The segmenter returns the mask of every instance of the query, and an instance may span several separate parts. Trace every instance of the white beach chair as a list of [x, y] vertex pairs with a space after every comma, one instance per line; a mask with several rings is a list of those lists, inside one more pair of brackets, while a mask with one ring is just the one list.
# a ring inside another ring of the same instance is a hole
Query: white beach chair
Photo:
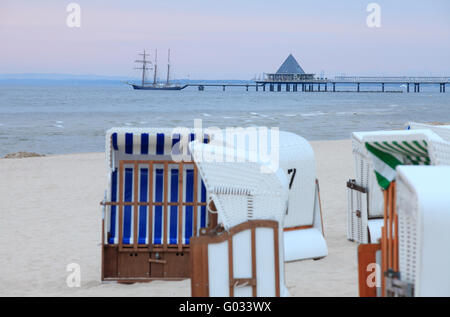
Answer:
[[[319, 259], [327, 256], [328, 250], [324, 235], [318, 180], [316, 179], [314, 151], [308, 141], [293, 133], [281, 131], [275, 136], [266, 135], [262, 133], [255, 135], [255, 142], [249, 142], [251, 137], [249, 131], [244, 131], [249, 137], [246, 143], [244, 139], [239, 145], [228, 140], [234, 140], [234, 137], [220, 136], [224, 140], [223, 145], [237, 153], [239, 147], [245, 157], [249, 157], [248, 150], [255, 153], [267, 151], [268, 156], [276, 154], [278, 164], [287, 174], [289, 181], [289, 200], [287, 213], [284, 220], [285, 261], [292, 261], [308, 259]], [[236, 130], [236, 134], [245, 134], [240, 130]], [[216, 136], [214, 142], [219, 141]]]
[[225, 161], [223, 147], [191, 142], [190, 149], [206, 187], [218, 214], [219, 223], [223, 225], [224, 233], [220, 230], [192, 239], [193, 257], [191, 258], [193, 271], [191, 278], [192, 296], [284, 296], [289, 295], [284, 283], [283, 230], [283, 219], [287, 208], [288, 194], [288, 181], [284, 172], [280, 169], [272, 173], [262, 173], [262, 163], [248, 161], [244, 158], [238, 158], [233, 162]]
[[327, 245], [324, 236], [322, 214], [318, 181], [316, 178], [314, 153], [312, 147], [304, 138], [292, 133], [280, 131], [279, 154], [280, 167], [284, 170], [288, 177], [289, 181], [289, 197], [288, 210], [284, 222], [285, 261], [292, 261], [308, 259], [319, 259], [328, 255]]
[[[349, 228], [352, 222], [357, 224], [359, 232], [366, 233], [370, 238], [366, 241], [359, 240], [358, 253], [360, 289], [360, 296], [386, 296], [386, 279], [382, 277], [382, 287], [376, 289], [366, 283], [370, 271], [369, 266], [376, 262], [380, 266], [382, 274], [398, 271], [398, 242], [397, 215], [395, 205], [396, 199], [395, 195], [396, 191], [395, 179], [397, 174], [396, 169], [404, 165], [439, 165], [450, 161], [450, 142], [445, 142], [436, 134], [429, 130], [405, 130], [401, 131], [379, 131], [354, 133], [365, 147], [367, 163], [376, 181], [372, 186], [364, 189], [364, 193], [371, 194], [375, 188], [383, 189], [383, 195], [378, 203], [383, 206], [383, 218], [370, 226], [371, 219], [368, 217], [370, 210], [366, 207], [356, 211], [352, 205], [353, 200], [349, 200], [350, 211], [349, 216]], [[357, 195], [362, 191], [358, 191], [350, 195]]]
[[[154, 278], [174, 278], [189, 277], [189, 250], [190, 238], [198, 234], [200, 230], [208, 225], [208, 216], [206, 206], [207, 192], [193, 162], [174, 162], [172, 155], [183, 153], [182, 144], [186, 145], [196, 137], [193, 133], [173, 134], [171, 129], [153, 129], [115, 128], [108, 131], [106, 137], [106, 150], [108, 165], [108, 185], [104, 203], [104, 221], [102, 257], [102, 280], [133, 281], [144, 281]], [[199, 139], [207, 143], [208, 138], [202, 135]]]
[[397, 171], [397, 203], [398, 225], [398, 272], [393, 272], [386, 280], [386, 292], [388, 296], [450, 296], [450, 229], [450, 166], [398, 166]]
[[445, 141], [450, 141], [450, 125], [439, 125], [422, 123], [412, 122], [408, 122], [407, 125], [407, 129], [413, 130], [422, 129], [428, 129], [432, 131], [438, 135]]
[[[351, 180], [347, 183], [348, 191], [348, 215], [347, 236], [349, 240], [359, 243], [377, 243], [381, 236], [381, 228], [383, 224], [384, 210], [384, 202], [382, 189], [379, 185], [379, 177], [374, 172], [375, 168], [374, 163], [374, 157], [367, 147], [367, 143], [373, 144], [376, 148], [380, 143], [380, 146], [394, 149], [400, 160], [405, 164], [437, 164], [436, 160], [433, 160], [433, 156], [428, 154], [428, 150], [433, 151], [430, 147], [430, 144], [436, 145], [443, 140], [430, 130], [400, 130], [398, 131], [386, 131], [356, 132], [352, 133], [353, 150], [355, 161], [355, 179]], [[418, 146], [414, 142], [419, 142]]]

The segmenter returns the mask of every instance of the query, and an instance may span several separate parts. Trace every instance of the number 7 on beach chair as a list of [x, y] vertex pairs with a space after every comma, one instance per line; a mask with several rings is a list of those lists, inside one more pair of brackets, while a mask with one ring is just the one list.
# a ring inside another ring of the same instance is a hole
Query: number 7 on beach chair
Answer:
[[[108, 131], [106, 142], [108, 166], [108, 185], [104, 205], [102, 256], [102, 280], [109, 280], [125, 282], [148, 281], [152, 279], [188, 278], [190, 274], [189, 262], [191, 237], [197, 235], [201, 229], [208, 226], [208, 216], [206, 210], [206, 189], [192, 161], [174, 161], [174, 155], [179, 155], [186, 151], [188, 142], [195, 139], [195, 135], [189, 132], [185, 135], [173, 133], [172, 129], [143, 129], [117, 128]], [[208, 142], [208, 138], [202, 135], [197, 137], [203, 142]]]

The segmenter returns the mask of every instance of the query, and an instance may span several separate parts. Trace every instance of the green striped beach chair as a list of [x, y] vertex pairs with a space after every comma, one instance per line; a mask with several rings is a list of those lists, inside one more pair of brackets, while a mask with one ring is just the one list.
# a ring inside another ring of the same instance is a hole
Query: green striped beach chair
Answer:
[[384, 211], [382, 190], [387, 188], [396, 175], [395, 168], [399, 165], [429, 165], [446, 164], [448, 156], [446, 152], [448, 148], [444, 140], [431, 130], [400, 130], [398, 131], [388, 131], [356, 132], [352, 134], [353, 150], [355, 162], [355, 179], [349, 180], [347, 184], [348, 192], [348, 217], [347, 236], [349, 240], [361, 243], [376, 243], [381, 236], [381, 228], [383, 224]]

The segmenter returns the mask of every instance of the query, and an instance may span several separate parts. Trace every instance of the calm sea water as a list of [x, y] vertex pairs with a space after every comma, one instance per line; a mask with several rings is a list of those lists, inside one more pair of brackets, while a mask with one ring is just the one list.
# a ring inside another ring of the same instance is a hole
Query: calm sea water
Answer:
[[[351, 132], [368, 130], [402, 128], [407, 121], [450, 121], [450, 93], [439, 93], [439, 87], [421, 87], [421, 93], [319, 93], [246, 91], [242, 88], [233, 88], [223, 92], [219, 89], [206, 88], [202, 93], [194, 89], [175, 92], [134, 91], [125, 85], [100, 86], [96, 85], [58, 86], [46, 86], [30, 85], [24, 86], [2, 85], [0, 89], [0, 156], [17, 151], [29, 151], [47, 154], [104, 151], [105, 131], [111, 127], [125, 126], [136, 127], [175, 127], [180, 126], [193, 127], [193, 119], [203, 119], [203, 127], [212, 126], [221, 127], [263, 125], [297, 133], [309, 140], [349, 139]], [[385, 88], [395, 90], [402, 90], [399, 86]]]

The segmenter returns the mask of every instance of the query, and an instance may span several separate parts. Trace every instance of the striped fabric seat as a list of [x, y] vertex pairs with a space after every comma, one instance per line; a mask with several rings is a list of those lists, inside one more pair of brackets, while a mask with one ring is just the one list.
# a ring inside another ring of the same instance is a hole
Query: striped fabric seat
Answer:
[[[206, 189], [198, 174], [196, 177], [193, 162], [181, 165], [173, 161], [172, 154], [181, 154], [184, 146], [181, 141], [185, 136], [188, 142], [195, 139], [194, 133], [184, 136], [173, 134], [171, 129], [110, 129], [107, 134], [107, 149], [110, 171], [109, 185], [106, 197], [107, 201], [111, 202], [106, 211], [106, 221], [107, 235], [105, 240], [109, 244], [119, 244], [119, 206], [114, 204], [120, 202], [120, 196], [122, 191], [123, 210], [122, 221], [122, 244], [126, 245], [133, 244], [136, 235], [138, 245], [160, 245], [164, 243], [164, 236], [168, 245], [187, 244], [194, 233], [207, 226], [207, 217], [206, 202], [207, 196]], [[123, 164], [123, 175], [120, 181], [120, 164]], [[209, 138], [202, 136], [201, 140], [207, 144]], [[137, 225], [135, 219], [134, 213], [137, 204]], [[204, 203], [200, 206], [194, 207], [193, 202]], [[164, 204], [166, 200], [167, 215], [164, 215]], [[155, 205], [144, 204], [151, 202]], [[141, 203], [132, 205], [133, 202]], [[182, 215], [178, 215], [181, 209]]]

